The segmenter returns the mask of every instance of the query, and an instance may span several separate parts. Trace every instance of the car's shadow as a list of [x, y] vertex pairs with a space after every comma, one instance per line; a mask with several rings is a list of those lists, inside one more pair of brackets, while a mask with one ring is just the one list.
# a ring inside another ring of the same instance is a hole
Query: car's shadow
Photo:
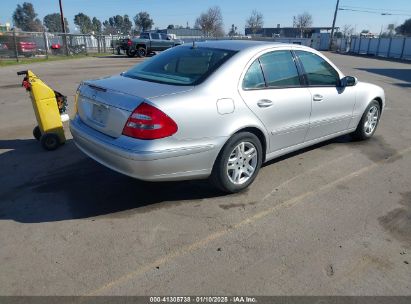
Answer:
[[53, 152], [43, 151], [35, 140], [1, 140], [0, 149], [11, 149], [0, 155], [0, 161], [3, 173], [0, 180], [0, 220], [10, 219], [20, 222], [31, 223], [57, 221], [92, 217], [111, 214], [131, 210], [140, 210], [137, 212], [147, 212], [155, 208], [160, 208], [172, 206], [183, 201], [201, 199], [225, 195], [212, 187], [205, 181], [165, 182], [155, 183], [139, 181], [117, 173], [100, 165], [91, 159], [85, 156], [77, 149], [72, 141], [68, 141], [65, 145]]
[[[118, 213], [137, 212], [141, 213], [148, 212], [154, 209], [171, 207], [189, 201], [217, 197], [225, 195], [211, 186], [207, 180], [150, 183], [136, 180], [115, 172], [97, 163], [80, 152], [71, 140], [54, 152], [45, 152], [36, 140], [14, 140], [0, 140], [0, 149], [7, 150], [0, 155], [0, 166], [2, 170], [0, 177], [0, 220], [12, 220], [25, 223], [47, 222], [86, 218], [101, 216], [111, 216]], [[395, 154], [395, 150], [391, 149], [381, 137], [376, 137], [365, 143], [352, 142], [349, 136], [342, 136], [281, 157], [267, 163], [263, 166], [269, 166], [288, 158], [316, 149], [336, 149], [335, 144], [348, 144], [358, 149], [375, 162]]]
[[328, 145], [339, 143], [346, 143], [353, 142], [353, 139], [348, 135], [345, 135], [329, 140], [301, 149], [284, 155], [276, 158], [267, 162], [262, 165], [262, 167], [269, 166], [276, 163], [295, 156], [305, 153], [309, 151], [314, 150], [320, 148], [327, 148]]

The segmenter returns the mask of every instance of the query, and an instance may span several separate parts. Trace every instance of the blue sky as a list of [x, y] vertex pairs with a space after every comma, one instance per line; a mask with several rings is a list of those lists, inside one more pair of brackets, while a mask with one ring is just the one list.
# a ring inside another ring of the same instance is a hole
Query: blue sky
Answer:
[[[83, 12], [91, 17], [96, 17], [103, 21], [111, 16], [118, 14], [122, 15], [127, 14], [132, 17], [140, 11], [147, 11], [153, 19], [156, 27], [165, 28], [168, 24], [187, 25], [193, 26], [196, 18], [209, 7], [217, 5], [221, 8], [224, 20], [224, 27], [227, 31], [234, 23], [243, 34], [245, 22], [254, 8], [264, 14], [264, 27], [275, 27], [278, 23], [282, 26], [292, 26], [292, 17], [305, 11], [313, 15], [314, 26], [331, 26], [336, 0], [295, 0], [291, 1], [263, 0], [246, 1], [242, 0], [222, 0], [218, 1], [210, 0], [113, 0], [63, 0], [64, 13], [68, 20], [71, 31], [74, 31], [73, 16], [79, 12]], [[391, 23], [398, 25], [402, 24], [406, 19], [411, 18], [411, 0], [340, 0], [340, 6], [363, 7], [359, 10], [379, 9], [394, 14], [405, 14], [401, 16], [397, 15], [384, 16], [367, 12], [339, 11], [336, 25], [341, 27], [346, 24], [352, 25], [358, 32], [364, 29], [377, 33]], [[59, 12], [58, 0], [27, 0], [33, 3], [35, 9], [41, 19], [49, 13]], [[18, 4], [22, 4], [25, 1], [2, 0], [0, 11], [0, 23], [12, 22], [12, 14]]]

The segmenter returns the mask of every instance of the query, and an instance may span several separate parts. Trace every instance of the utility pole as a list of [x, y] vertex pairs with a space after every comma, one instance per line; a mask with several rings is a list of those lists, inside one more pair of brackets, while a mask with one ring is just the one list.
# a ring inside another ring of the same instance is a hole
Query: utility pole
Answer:
[[69, 55], [67, 42], [66, 35], [66, 31], [64, 19], [62, 4], [62, 0], [59, 0], [60, 14], [61, 19], [61, 23], [63, 34], [63, 46], [65, 50], [65, 52], [67, 56]]
[[337, 0], [336, 6], [334, 14], [333, 22], [331, 32], [331, 34], [329, 46], [329, 50], [331, 50], [333, 39], [335, 28], [335, 24], [337, 16], [337, 14], [339, 7], [339, 0]]

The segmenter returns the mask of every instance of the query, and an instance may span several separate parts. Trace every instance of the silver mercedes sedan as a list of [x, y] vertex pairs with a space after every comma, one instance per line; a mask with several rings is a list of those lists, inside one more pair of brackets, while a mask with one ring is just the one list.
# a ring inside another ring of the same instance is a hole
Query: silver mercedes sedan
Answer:
[[76, 114], [70, 123], [70, 129], [76, 144], [83, 152], [98, 162], [116, 171], [138, 179], [152, 181], [165, 181], [210, 178], [211, 182], [223, 191], [231, 193], [241, 191], [253, 182], [262, 164], [272, 159], [299, 149], [348, 133], [356, 139], [368, 139], [374, 134], [384, 108], [385, 98], [383, 89], [373, 84], [360, 82], [354, 77], [345, 75], [330, 61], [319, 52], [307, 47], [296, 45], [250, 41], [210, 41], [175, 47], [151, 58], [118, 75], [84, 82], [79, 86], [76, 96]]

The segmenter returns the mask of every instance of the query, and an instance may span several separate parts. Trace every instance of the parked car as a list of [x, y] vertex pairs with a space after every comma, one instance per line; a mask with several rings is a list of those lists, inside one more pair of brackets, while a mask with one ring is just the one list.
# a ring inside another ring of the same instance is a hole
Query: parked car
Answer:
[[51, 43], [50, 47], [51, 53], [51, 54], [56, 55], [58, 55], [63, 54], [62, 45], [59, 43]]
[[25, 41], [19, 41], [17, 42], [18, 48], [18, 53], [23, 55], [27, 57], [36, 55], [37, 50], [37, 46], [35, 42]]
[[[23, 36], [17, 35], [16, 37], [17, 49], [18, 55], [22, 55], [28, 57], [33, 56], [36, 54], [37, 50], [37, 46], [35, 42], [29, 40], [33, 39], [29, 36]], [[15, 51], [14, 40], [13, 36], [7, 35], [8, 36], [2, 35], [4, 36], [0, 36], [0, 44], [2, 45], [2, 49], [0, 51], [3, 54], [9, 56], [15, 56]]]
[[[84, 44], [77, 44], [75, 45], [68, 45], [68, 51], [69, 55], [87, 54], [86, 45]], [[52, 43], [50, 47], [52, 55], [61, 55], [65, 53], [64, 46], [59, 43]]]
[[10, 54], [8, 47], [5, 43], [0, 43], [0, 56], [9, 56], [9, 52]]
[[144, 57], [151, 53], [158, 51], [163, 51], [169, 48], [180, 45], [184, 43], [182, 40], [174, 39], [170, 36], [166, 34], [162, 33], [141, 33], [140, 37], [132, 39], [128, 46], [127, 54], [129, 57], [133, 57], [136, 55], [140, 57]]
[[385, 97], [383, 89], [375, 85], [358, 81], [355, 77], [345, 75], [321, 53], [308, 47], [299, 45], [250, 41], [209, 41], [170, 49], [135, 66], [122, 74], [100, 79], [85, 81], [79, 86], [76, 96], [76, 116], [71, 120], [70, 128], [76, 145], [89, 156], [109, 168], [138, 179], [152, 181], [163, 181], [208, 178], [218, 187], [227, 192], [238, 192], [253, 183], [262, 163], [291, 152], [347, 133], [358, 139], [368, 139], [375, 133], [385, 104]]

